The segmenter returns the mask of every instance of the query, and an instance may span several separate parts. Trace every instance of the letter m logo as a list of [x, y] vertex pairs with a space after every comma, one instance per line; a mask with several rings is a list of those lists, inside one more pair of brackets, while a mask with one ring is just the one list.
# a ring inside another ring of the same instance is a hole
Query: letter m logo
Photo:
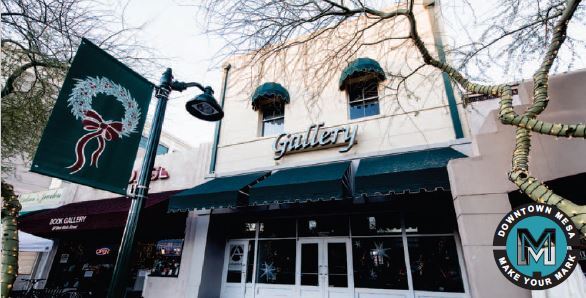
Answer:
[[517, 261], [518, 265], [529, 265], [529, 255], [533, 258], [534, 262], [538, 263], [541, 258], [544, 257], [543, 264], [546, 265], [555, 265], [555, 229], [545, 229], [541, 234], [536, 241], [532, 234], [526, 229], [519, 228], [517, 231]]

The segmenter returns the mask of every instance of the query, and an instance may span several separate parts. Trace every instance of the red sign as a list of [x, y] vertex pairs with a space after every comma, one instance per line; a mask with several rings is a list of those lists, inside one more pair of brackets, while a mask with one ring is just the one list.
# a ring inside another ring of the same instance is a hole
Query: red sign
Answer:
[[[161, 179], [162, 180], [170, 178], [169, 174], [165, 168], [161, 167], [155, 167], [152, 171], [150, 180], [153, 181]], [[136, 183], [137, 182], [138, 172], [135, 170], [133, 170], [129, 183], [130, 184]]]
[[[150, 179], [151, 181], [168, 179], [170, 177], [169, 174], [165, 168], [158, 166], [160, 167], [156, 167], [152, 170]], [[130, 191], [131, 193], [134, 192], [134, 188], [136, 187], [137, 182], [138, 172], [134, 169], [130, 178], [129, 184], [131, 184]]]
[[111, 250], [111, 249], [107, 247], [102, 247], [104, 248], [100, 248], [96, 249], [96, 255], [97, 255], [101, 256], [110, 254]]

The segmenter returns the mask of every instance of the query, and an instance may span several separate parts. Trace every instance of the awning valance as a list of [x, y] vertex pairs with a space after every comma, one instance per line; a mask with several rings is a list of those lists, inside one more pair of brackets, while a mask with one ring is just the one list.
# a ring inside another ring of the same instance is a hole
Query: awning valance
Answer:
[[350, 162], [342, 162], [329, 164], [279, 170], [266, 179], [251, 188], [249, 200], [251, 205], [259, 205], [275, 203], [286, 203], [316, 201], [339, 200], [351, 196], [349, 190], [350, 184], [349, 180]]
[[[36, 235], [52, 235], [67, 232], [80, 231], [124, 228], [132, 198], [120, 197], [118, 198], [86, 201], [68, 204], [54, 209], [40, 211], [32, 213], [19, 217], [18, 229]], [[161, 193], [149, 194], [145, 202], [146, 211], [153, 209], [166, 201], [176, 191], [170, 191]]]
[[407, 192], [416, 193], [422, 191], [432, 191], [440, 189], [449, 190], [449, 180], [446, 167], [449, 160], [467, 156], [451, 148], [440, 148], [400, 154], [369, 158], [361, 160], [355, 178], [355, 194], [359, 196], [362, 195], [381, 195], [395, 193], [403, 193]]
[[208, 209], [233, 207], [247, 205], [248, 192], [251, 186], [257, 183], [268, 176], [270, 172], [257, 172], [241, 175], [216, 178], [199, 185], [195, 187], [181, 192], [175, 195], [170, 199], [169, 206], [169, 211], [185, 211], [197, 209]]
[[350, 63], [343, 71], [339, 80], [339, 86], [340, 90], [345, 90], [345, 85], [347, 80], [358, 75], [367, 74], [371, 74], [375, 75], [378, 80], [382, 81], [386, 79], [386, 76], [384, 71], [380, 65], [376, 60], [369, 58], [358, 58]]
[[38, 252], [47, 252], [51, 250], [53, 246], [53, 242], [52, 240], [39, 237], [33, 235], [22, 231], [18, 231], [19, 242], [18, 240], [19, 251]]
[[268, 100], [275, 100], [279, 101], [283, 103], [289, 103], [290, 101], [289, 93], [281, 84], [273, 82], [267, 82], [257, 87], [252, 96], [252, 103], [253, 109], [257, 109]]

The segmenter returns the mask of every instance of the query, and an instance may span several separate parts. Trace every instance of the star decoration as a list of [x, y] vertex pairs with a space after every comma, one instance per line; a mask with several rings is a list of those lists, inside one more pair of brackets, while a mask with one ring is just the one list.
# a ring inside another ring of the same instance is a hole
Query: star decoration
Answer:
[[384, 248], [382, 242], [380, 243], [375, 243], [375, 249], [371, 251], [373, 255], [376, 256], [383, 258], [385, 257], [387, 258], [390, 256], [388, 256], [386, 251], [390, 249], [391, 248]]
[[361, 246], [361, 244], [359, 240], [357, 240], [354, 242], [354, 246], [358, 248], [362, 247]]
[[261, 279], [264, 275], [266, 277], [266, 281], [274, 281], [276, 278], [276, 269], [273, 264], [273, 263], [268, 264], [266, 261], [262, 266], [261, 271], [262, 273], [260, 277]]

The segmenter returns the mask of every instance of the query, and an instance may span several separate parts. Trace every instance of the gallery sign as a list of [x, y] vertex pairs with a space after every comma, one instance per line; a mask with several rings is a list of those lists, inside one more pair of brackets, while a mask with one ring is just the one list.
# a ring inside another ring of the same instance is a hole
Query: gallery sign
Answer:
[[24, 194], [20, 195], [18, 199], [22, 206], [21, 212], [28, 212], [54, 208], [58, 207], [65, 204], [65, 191], [62, 187], [58, 189], [53, 189], [45, 191]]
[[79, 228], [79, 224], [85, 223], [87, 216], [73, 216], [71, 217], [67, 217], [51, 218], [49, 221], [49, 226], [51, 226], [51, 231], [66, 230], [75, 230]]
[[356, 139], [358, 127], [357, 125], [352, 126], [348, 125], [323, 129], [324, 123], [310, 125], [306, 132], [297, 134], [293, 134], [281, 133], [276, 139], [273, 145], [273, 150], [275, 154], [274, 159], [277, 160], [281, 159], [285, 154], [306, 151], [342, 146], [339, 150], [339, 152], [348, 152], [356, 142]]

